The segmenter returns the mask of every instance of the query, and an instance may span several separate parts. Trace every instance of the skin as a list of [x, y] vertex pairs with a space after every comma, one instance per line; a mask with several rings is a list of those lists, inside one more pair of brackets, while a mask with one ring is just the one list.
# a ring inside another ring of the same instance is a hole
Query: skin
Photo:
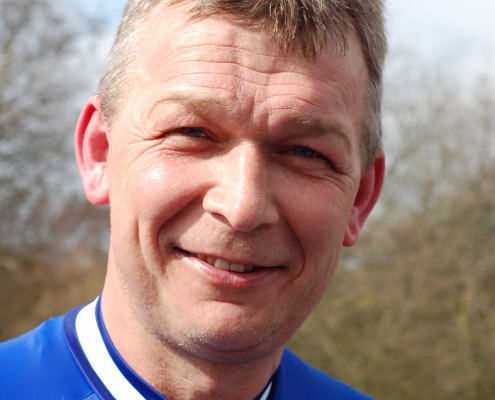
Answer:
[[[107, 127], [97, 96], [87, 100], [76, 130], [77, 157], [87, 197], [95, 204], [110, 204], [112, 233], [107, 275], [102, 296], [103, 317], [112, 340], [124, 359], [149, 383], [170, 399], [252, 399], [260, 392], [278, 366], [285, 344], [320, 300], [333, 277], [341, 247], [353, 245], [380, 192], [385, 158], [380, 153], [368, 171], [361, 173], [359, 145], [368, 75], [359, 44], [352, 32], [345, 57], [330, 47], [313, 61], [279, 53], [264, 34], [235, 25], [226, 18], [211, 17], [191, 22], [183, 13], [185, 5], [178, 7], [157, 6], [148, 17], [149, 24], [142, 34], [138, 66], [133, 86], [111, 128]], [[249, 266], [246, 273], [226, 271], [210, 265], [216, 260]]]

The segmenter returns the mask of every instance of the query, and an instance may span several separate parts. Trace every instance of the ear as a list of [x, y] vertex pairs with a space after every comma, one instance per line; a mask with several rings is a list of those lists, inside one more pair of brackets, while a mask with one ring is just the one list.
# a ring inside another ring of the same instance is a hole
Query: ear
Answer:
[[101, 112], [101, 99], [97, 96], [92, 96], [85, 104], [80, 114], [75, 133], [75, 143], [76, 157], [86, 196], [90, 202], [96, 205], [104, 205], [109, 203], [109, 192], [107, 170], [107, 156], [108, 150], [107, 127], [104, 116]]
[[360, 183], [348, 223], [344, 238], [343, 245], [347, 247], [353, 246], [357, 242], [362, 228], [366, 220], [376, 203], [380, 194], [384, 178], [385, 168], [385, 156], [381, 152], [375, 159], [373, 163], [361, 177]]

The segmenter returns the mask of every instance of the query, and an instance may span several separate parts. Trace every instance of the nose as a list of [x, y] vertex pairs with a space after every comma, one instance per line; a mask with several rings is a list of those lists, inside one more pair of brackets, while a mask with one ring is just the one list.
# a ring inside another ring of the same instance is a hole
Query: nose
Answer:
[[204, 210], [217, 217], [224, 219], [233, 229], [244, 232], [252, 231], [261, 226], [277, 224], [279, 217], [279, 213], [273, 197], [273, 189], [270, 184], [268, 166], [261, 151], [251, 144], [238, 146], [214, 161], [218, 165], [214, 166], [217, 176], [216, 182], [208, 189], [203, 199], [203, 206]]

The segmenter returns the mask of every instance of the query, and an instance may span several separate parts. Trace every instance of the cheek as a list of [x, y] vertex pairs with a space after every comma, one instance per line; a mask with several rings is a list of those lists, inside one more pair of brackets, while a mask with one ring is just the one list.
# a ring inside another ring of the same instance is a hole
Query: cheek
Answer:
[[288, 219], [292, 229], [295, 233], [304, 252], [306, 264], [313, 265], [318, 269], [318, 264], [327, 264], [334, 260], [334, 254], [339, 252], [341, 247], [349, 219], [351, 208], [348, 196], [344, 193], [334, 190], [322, 189], [320, 188], [313, 191], [305, 191], [309, 193], [302, 196], [293, 196], [290, 205], [291, 209], [290, 216]]
[[162, 218], [167, 218], [169, 213], [173, 213], [175, 208], [179, 207], [184, 188], [177, 176], [177, 172], [173, 169], [162, 163], [153, 163], [139, 167], [134, 179], [134, 186], [131, 191], [131, 196], [133, 196], [133, 201], [143, 218], [152, 218], [157, 214], [165, 214]]
[[[333, 277], [337, 266], [351, 208], [348, 204], [350, 195], [334, 188], [320, 187], [312, 191], [301, 191], [304, 195], [292, 197], [291, 205], [292, 209], [290, 223], [292, 229], [296, 236], [304, 255], [304, 266], [294, 283], [297, 287], [296, 292], [301, 296], [297, 301], [298, 314], [295, 318], [305, 318], [321, 299]], [[311, 200], [306, 196], [311, 196]]]
[[173, 160], [166, 160], [155, 159], [147, 162], [146, 160], [140, 161], [139, 165], [133, 165], [127, 170], [126, 177], [127, 185], [123, 187], [121, 195], [129, 200], [128, 211], [135, 214], [140, 223], [150, 224], [157, 228], [182, 210], [199, 195], [201, 177], [190, 173], [190, 165]]

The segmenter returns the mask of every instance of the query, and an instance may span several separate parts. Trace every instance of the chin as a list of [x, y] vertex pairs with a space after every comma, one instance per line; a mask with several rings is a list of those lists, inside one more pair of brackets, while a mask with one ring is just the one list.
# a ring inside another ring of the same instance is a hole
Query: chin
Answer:
[[282, 350], [287, 339], [279, 335], [280, 327], [268, 324], [258, 325], [235, 322], [231, 320], [224, 321], [211, 325], [199, 324], [195, 327], [182, 327], [180, 331], [176, 331], [172, 334], [159, 333], [160, 341], [173, 350], [182, 354], [216, 363], [225, 363], [229, 364], [254, 362]]
[[189, 346], [185, 349], [195, 356], [211, 362], [232, 364], [239, 363], [251, 363], [272, 355], [283, 348], [283, 344], [277, 345], [273, 338], [257, 338], [249, 337], [215, 336], [213, 337], [202, 336], [198, 337], [188, 337]]

